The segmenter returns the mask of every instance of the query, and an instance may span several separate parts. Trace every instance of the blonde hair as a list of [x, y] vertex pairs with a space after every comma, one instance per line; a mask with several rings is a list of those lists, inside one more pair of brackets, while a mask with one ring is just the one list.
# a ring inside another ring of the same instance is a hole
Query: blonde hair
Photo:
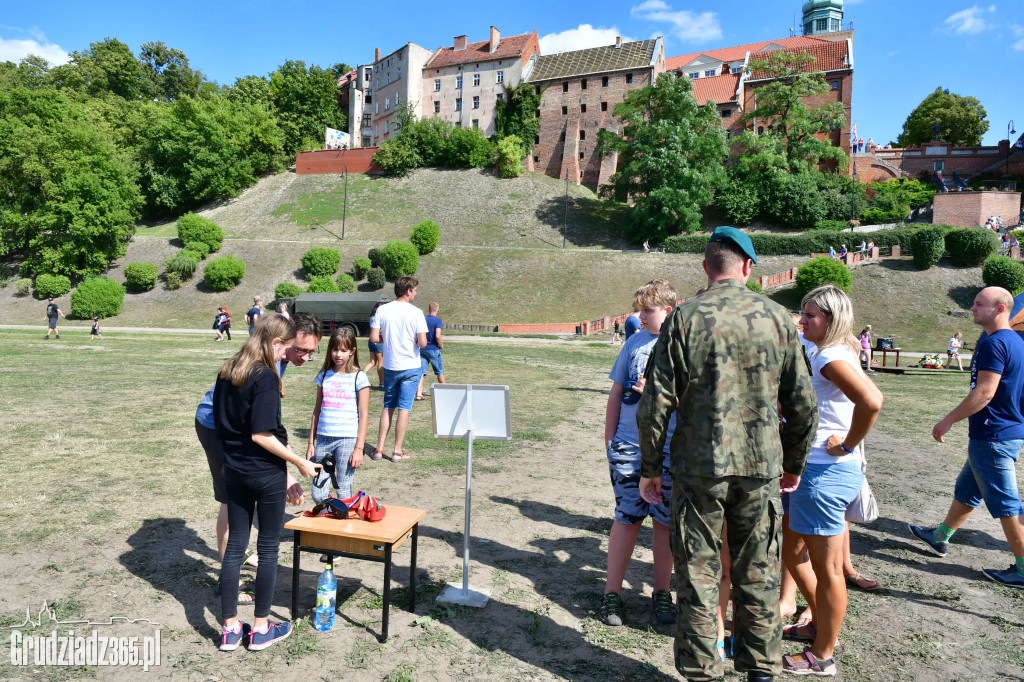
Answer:
[[666, 279], [654, 279], [637, 289], [633, 298], [633, 306], [635, 311], [640, 311], [650, 307], [674, 307], [677, 299], [675, 290]]
[[[293, 321], [278, 314], [268, 314], [261, 317], [252, 334], [239, 351], [222, 365], [218, 373], [218, 378], [231, 381], [234, 386], [244, 386], [263, 365], [276, 371], [273, 345], [273, 341], [278, 339], [285, 343], [292, 341], [296, 336], [296, 327]], [[280, 376], [278, 376], [278, 384], [281, 397], [285, 396]]]
[[801, 309], [810, 304], [814, 305], [829, 319], [824, 338], [817, 344], [818, 348], [825, 348], [833, 346], [845, 345], [855, 353], [859, 353], [859, 344], [853, 333], [853, 325], [854, 319], [852, 303], [846, 293], [832, 284], [827, 284], [816, 288], [803, 297], [801, 304]]

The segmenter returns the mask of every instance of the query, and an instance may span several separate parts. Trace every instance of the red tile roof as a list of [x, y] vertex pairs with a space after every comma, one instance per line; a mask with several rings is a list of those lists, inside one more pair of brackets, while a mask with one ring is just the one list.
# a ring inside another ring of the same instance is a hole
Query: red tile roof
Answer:
[[784, 48], [790, 48], [807, 47], [829, 42], [823, 39], [807, 36], [798, 36], [759, 42], [738, 46], [692, 53], [674, 57], [666, 58], [666, 71], [672, 71], [682, 68], [700, 56], [705, 55], [721, 61], [733, 62], [743, 59], [747, 52], [755, 53], [770, 45], [778, 45]]
[[700, 105], [705, 105], [709, 100], [718, 103], [725, 103], [735, 100], [740, 77], [739, 73], [699, 78], [691, 80], [694, 95]]
[[532, 33], [506, 37], [501, 38], [494, 52], [489, 52], [490, 40], [469, 43], [465, 49], [457, 50], [452, 47], [440, 47], [424, 68], [438, 68], [467, 63], [516, 58], [521, 58], [532, 42], [535, 50], [539, 53], [537, 33], [533, 31]]
[[341, 88], [346, 86], [355, 79], [357, 75], [357, 70], [353, 69], [347, 73], [339, 78], [337, 82], [337, 87]]
[[[787, 50], [787, 52], [799, 53], [805, 51], [817, 60], [812, 64], [808, 64], [803, 70], [808, 72], [817, 71], [831, 71], [849, 69], [848, 56], [848, 45], [847, 41], [837, 42], [829, 41], [819, 45]], [[753, 72], [748, 76], [748, 80], [757, 80], [767, 78], [767, 74], [763, 72]]]

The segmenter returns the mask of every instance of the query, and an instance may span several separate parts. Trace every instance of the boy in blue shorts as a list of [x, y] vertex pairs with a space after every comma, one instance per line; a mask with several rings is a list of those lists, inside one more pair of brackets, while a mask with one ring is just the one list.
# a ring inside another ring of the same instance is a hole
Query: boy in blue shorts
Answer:
[[[675, 609], [669, 588], [673, 563], [669, 540], [670, 513], [667, 504], [652, 505], [641, 498], [639, 490], [641, 456], [636, 416], [638, 403], [645, 384], [644, 373], [663, 322], [675, 307], [676, 294], [670, 283], [663, 279], [656, 279], [639, 288], [634, 295], [634, 309], [638, 311], [644, 328], [628, 337], [609, 375], [613, 382], [606, 410], [605, 437], [611, 479], [615, 496], [615, 516], [609, 538], [607, 578], [600, 612], [602, 621], [609, 626], [622, 625], [623, 602], [621, 596], [622, 583], [644, 518], [651, 515], [653, 522], [654, 588], [652, 601], [655, 620], [659, 623], [670, 624], [675, 622]], [[675, 423], [674, 414], [666, 436], [662, 486], [671, 486], [668, 449]], [[668, 500], [671, 494], [665, 493], [664, 499]]]

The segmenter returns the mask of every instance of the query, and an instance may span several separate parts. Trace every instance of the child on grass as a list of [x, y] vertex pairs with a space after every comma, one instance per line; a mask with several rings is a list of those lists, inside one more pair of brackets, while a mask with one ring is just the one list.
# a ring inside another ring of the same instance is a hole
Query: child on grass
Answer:
[[[663, 279], [656, 279], [639, 288], [634, 295], [634, 309], [638, 311], [644, 328], [627, 339], [609, 375], [612, 385], [606, 409], [605, 439], [611, 477], [616, 503], [608, 550], [608, 569], [601, 610], [602, 621], [610, 626], [622, 625], [623, 602], [621, 596], [622, 583], [644, 518], [651, 515], [653, 522], [654, 584], [652, 599], [654, 616], [657, 622], [667, 624], [675, 622], [675, 610], [669, 589], [673, 562], [669, 541], [669, 510], [667, 504], [653, 505], [642, 499], [639, 492], [640, 468], [639, 438], [636, 418], [637, 406], [645, 384], [644, 373], [662, 324], [675, 306], [676, 294], [670, 283]], [[668, 449], [675, 423], [674, 415], [666, 435], [662, 490], [666, 500], [670, 497], [671, 484]]]
[[98, 316], [93, 316], [92, 326], [90, 334], [90, 340], [93, 335], [100, 339], [104, 339], [100, 331], [100, 327], [99, 320]]

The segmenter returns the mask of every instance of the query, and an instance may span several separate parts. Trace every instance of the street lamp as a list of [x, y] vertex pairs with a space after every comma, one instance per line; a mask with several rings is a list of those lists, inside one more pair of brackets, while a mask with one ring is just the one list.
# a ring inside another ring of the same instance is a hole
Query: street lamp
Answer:
[[1006, 162], [1005, 174], [1008, 178], [1009, 174], [1009, 158], [1011, 153], [1012, 145], [1011, 135], [1016, 133], [1013, 120], [1008, 123], [1008, 133], [1007, 138], [1008, 144]]

